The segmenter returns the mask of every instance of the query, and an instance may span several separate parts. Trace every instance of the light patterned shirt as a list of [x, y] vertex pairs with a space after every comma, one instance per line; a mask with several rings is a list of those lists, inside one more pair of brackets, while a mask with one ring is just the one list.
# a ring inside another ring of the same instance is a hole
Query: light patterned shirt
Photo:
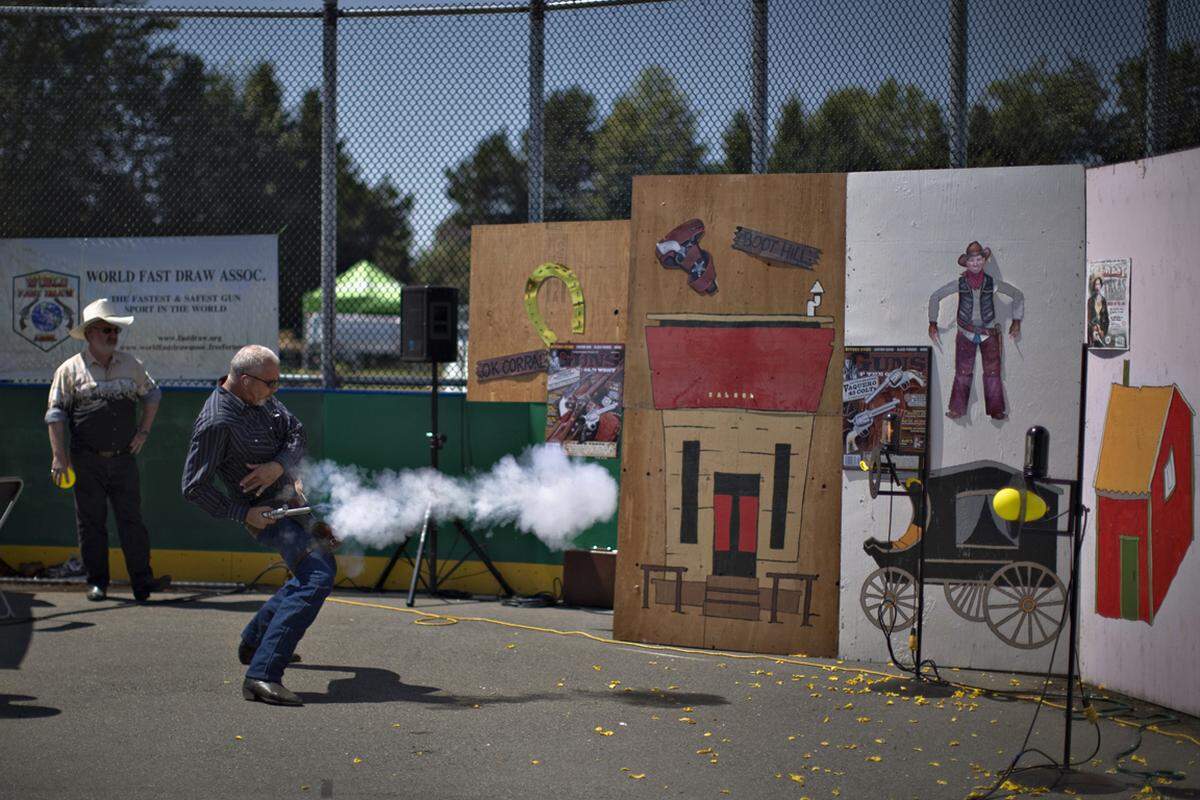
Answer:
[[157, 405], [161, 399], [161, 391], [140, 360], [125, 351], [115, 351], [107, 367], [103, 366], [91, 352], [89, 347], [72, 357], [57, 368], [51, 383], [45, 423], [68, 422], [71, 435], [71, 450], [76, 451], [117, 451], [128, 447], [136, 431], [137, 421], [136, 404], [139, 399], [146, 405]]

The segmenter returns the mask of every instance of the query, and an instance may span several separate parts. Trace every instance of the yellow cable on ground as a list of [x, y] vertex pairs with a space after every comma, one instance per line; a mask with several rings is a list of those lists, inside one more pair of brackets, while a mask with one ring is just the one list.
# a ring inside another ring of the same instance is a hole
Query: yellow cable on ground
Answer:
[[669, 651], [697, 655], [743, 660], [766, 660], [775, 663], [803, 666], [830, 671], [840, 671], [874, 675], [889, 679], [911, 679], [910, 675], [887, 673], [869, 669], [816, 663], [783, 656], [736, 653], [688, 648], [677, 646], [628, 642], [599, 636], [583, 631], [566, 631], [481, 617], [452, 616], [380, 604], [334, 598], [330, 598], [326, 601], [354, 606], [374, 608], [415, 615], [419, 617], [413, 624], [436, 624], [425, 620], [455, 620], [444, 624], [452, 624], [459, 621], [487, 623], [517, 629], [563, 636], [577, 636], [601, 643], [632, 647], [655, 651]]
[[[331, 597], [326, 601], [352, 606], [375, 608], [418, 616], [414, 624], [438, 627], [455, 624], [461, 621], [486, 623], [516, 629], [562, 636], [577, 636], [604, 644], [610, 644], [656, 651], [665, 651], [738, 660], [765, 660], [775, 663], [809, 667], [822, 670], [874, 675], [889, 679], [914, 679], [911, 674], [898, 674], [836, 664], [822, 664], [790, 657], [695, 649], [677, 646], [628, 642], [599, 636], [583, 631], [567, 631], [504, 621], [490, 618], [443, 615], [419, 610]], [[1188, 741], [1200, 748], [1200, 740], [1187, 734], [1165, 731], [1153, 725], [1144, 730], [1168, 737]], [[966, 691], [991, 692], [985, 688], [946, 681], [951, 685]], [[1124, 727], [1140, 727], [1135, 723], [1122, 720], [1116, 717], [1104, 718]], [[1025, 701], [1038, 702], [1038, 695], [1013, 694], [1008, 695]], [[1045, 705], [1064, 710], [1066, 706], [1043, 699]]]

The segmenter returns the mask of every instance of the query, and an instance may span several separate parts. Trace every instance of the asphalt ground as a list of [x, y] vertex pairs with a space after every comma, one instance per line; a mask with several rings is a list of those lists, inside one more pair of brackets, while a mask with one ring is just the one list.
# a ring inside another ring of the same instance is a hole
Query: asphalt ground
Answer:
[[[418, 596], [415, 613], [405, 608], [403, 596], [335, 592], [299, 647], [304, 660], [288, 670], [284, 682], [306, 701], [303, 708], [272, 707], [242, 700], [236, 648], [241, 628], [267, 595], [167, 593], [139, 606], [117, 587], [108, 601], [90, 604], [79, 590], [3, 586], [19, 621], [0, 622], [0, 798], [588, 798], [962, 798], [991, 786], [1019, 749], [1037, 711], [1030, 745], [1061, 757], [1064, 712], [1020, 698], [1042, 691], [1038, 676], [944, 671], [951, 681], [987, 687], [1001, 693], [917, 683], [891, 666], [808, 658], [703, 652], [613, 642], [610, 612], [563, 608], [516, 608], [485, 601], [452, 601]], [[1163, 710], [1116, 699], [1098, 706], [1107, 716], [1073, 725], [1077, 771], [1056, 787], [1054, 770], [1016, 774], [993, 797], [1047, 796], [1200, 798], [1200, 721], [1187, 717], [1145, 733], [1139, 750], [1117, 763], [1114, 757], [1137, 741], [1136, 721]], [[1119, 770], [1177, 770], [1176, 779], [1128, 774]]]

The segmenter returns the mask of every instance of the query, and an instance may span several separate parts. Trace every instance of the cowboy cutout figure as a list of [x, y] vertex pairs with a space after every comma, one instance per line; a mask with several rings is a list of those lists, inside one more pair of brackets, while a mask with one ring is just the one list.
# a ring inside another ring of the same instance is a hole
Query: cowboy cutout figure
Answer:
[[940, 303], [945, 298], [957, 293], [958, 299], [956, 322], [958, 328], [955, 349], [955, 376], [946, 417], [957, 419], [966, 413], [972, 382], [977, 349], [982, 352], [984, 393], [986, 412], [992, 418], [1002, 420], [1008, 417], [1001, 375], [1002, 332], [996, 316], [995, 292], [1010, 297], [1012, 321], [1008, 332], [1014, 340], [1019, 336], [1024, 312], [1024, 297], [1020, 290], [985, 273], [984, 268], [991, 255], [990, 249], [973, 240], [958, 258], [958, 264], [966, 269], [958, 278], [937, 289], [929, 298], [929, 336], [937, 344], [941, 343], [937, 322]]

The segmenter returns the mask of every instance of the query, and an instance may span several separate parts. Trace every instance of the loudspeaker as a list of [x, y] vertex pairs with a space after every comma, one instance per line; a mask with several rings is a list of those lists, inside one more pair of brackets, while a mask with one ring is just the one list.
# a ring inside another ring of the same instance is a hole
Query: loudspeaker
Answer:
[[453, 286], [405, 286], [402, 291], [401, 316], [402, 337], [401, 360], [411, 362], [451, 363], [458, 360], [458, 289]]

